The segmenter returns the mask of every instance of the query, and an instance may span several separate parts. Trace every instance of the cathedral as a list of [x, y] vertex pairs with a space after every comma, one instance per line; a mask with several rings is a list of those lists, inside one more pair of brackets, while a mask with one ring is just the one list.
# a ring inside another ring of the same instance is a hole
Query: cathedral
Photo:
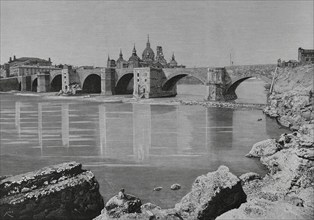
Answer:
[[148, 37], [146, 47], [143, 52], [142, 55], [142, 59], [138, 56], [136, 51], [135, 44], [133, 49], [132, 54], [128, 60], [128, 61], [124, 60], [123, 55], [121, 50], [120, 49], [119, 58], [116, 60], [110, 59], [108, 55], [107, 67], [110, 68], [119, 68], [117, 69], [126, 68], [148, 67], [163, 68], [185, 68], [185, 66], [177, 64], [174, 54], [173, 54], [171, 59], [169, 63], [168, 63], [164, 57], [162, 47], [157, 45], [156, 56], [153, 50], [150, 45], [149, 36]]

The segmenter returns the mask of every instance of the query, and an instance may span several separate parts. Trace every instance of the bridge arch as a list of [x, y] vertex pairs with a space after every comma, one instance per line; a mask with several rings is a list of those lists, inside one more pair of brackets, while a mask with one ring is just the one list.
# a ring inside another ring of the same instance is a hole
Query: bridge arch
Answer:
[[57, 92], [61, 90], [62, 88], [62, 75], [60, 74], [58, 74], [54, 76], [55, 77], [51, 79], [51, 91], [53, 92]]
[[82, 91], [88, 93], [100, 93], [101, 91], [101, 77], [97, 74], [89, 74], [84, 80], [82, 84]]
[[120, 79], [117, 80], [115, 88], [115, 93], [118, 94], [133, 94], [133, 92], [134, 76], [133, 71], [132, 73], [128, 73], [123, 75]]
[[247, 76], [243, 76], [234, 78], [230, 84], [227, 88], [225, 94], [225, 99], [228, 100], [234, 100], [238, 98], [236, 94], [236, 90], [240, 84], [248, 79], [255, 77], [265, 82], [266, 83], [271, 83], [271, 79], [267, 77], [260, 75], [249, 75]]
[[31, 86], [31, 91], [33, 92], [37, 92], [38, 82], [37, 77], [34, 79], [33, 80]]
[[167, 80], [163, 83], [162, 88], [162, 90], [167, 91], [172, 90], [179, 80], [187, 76], [190, 76], [198, 80], [203, 84], [206, 85], [206, 84], [205, 80], [200, 78], [196, 76], [191, 74], [181, 73], [182, 74], [177, 74], [169, 76]]

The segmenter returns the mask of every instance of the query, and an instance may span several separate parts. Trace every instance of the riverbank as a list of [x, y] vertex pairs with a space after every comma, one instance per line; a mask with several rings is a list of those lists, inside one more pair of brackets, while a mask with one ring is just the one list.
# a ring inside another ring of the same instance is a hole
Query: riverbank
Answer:
[[260, 158], [260, 162], [266, 166], [269, 172], [264, 178], [253, 178], [257, 176], [249, 173], [243, 182], [243, 188], [247, 196], [247, 202], [242, 204], [239, 209], [232, 210], [221, 215], [217, 219], [314, 219], [314, 123], [313, 105], [314, 101], [312, 96], [313, 90], [313, 76], [314, 70], [313, 65], [307, 65], [294, 68], [281, 68], [276, 79], [274, 87], [274, 91], [269, 98], [269, 105], [263, 110], [266, 115], [276, 118], [279, 124], [290, 129], [294, 133], [287, 134], [285, 133], [276, 139], [271, 139], [256, 143], [251, 150], [246, 156], [251, 157]]

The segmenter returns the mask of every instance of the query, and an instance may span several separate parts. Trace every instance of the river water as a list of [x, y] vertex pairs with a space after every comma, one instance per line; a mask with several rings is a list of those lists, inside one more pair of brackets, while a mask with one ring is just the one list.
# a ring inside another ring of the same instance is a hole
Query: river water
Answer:
[[[198, 106], [132, 104], [118, 103], [105, 104], [94, 102], [73, 101], [59, 100], [50, 101], [37, 97], [28, 97], [9, 94], [1, 94], [0, 106], [1, 164], [0, 175], [17, 174], [38, 169], [44, 166], [67, 161], [76, 161], [82, 163], [84, 168], [91, 170], [95, 175], [100, 184], [100, 191], [106, 201], [124, 187], [126, 192], [138, 196], [145, 202], [152, 202], [163, 207], [171, 207], [183, 197], [190, 189], [192, 183], [197, 176], [215, 170], [222, 164], [226, 165], [237, 175], [251, 171], [262, 174], [266, 172], [258, 160], [244, 157], [249, 151], [255, 142], [268, 138], [277, 138], [283, 131], [278, 129], [276, 122], [264, 116], [261, 111], [206, 108]], [[175, 183], [179, 183], [183, 189], [176, 191], [171, 191], [170, 186]], [[152, 189], [160, 185], [164, 189], [158, 192]], [[195, 90], [195, 86], [186, 86], [186, 90]]]

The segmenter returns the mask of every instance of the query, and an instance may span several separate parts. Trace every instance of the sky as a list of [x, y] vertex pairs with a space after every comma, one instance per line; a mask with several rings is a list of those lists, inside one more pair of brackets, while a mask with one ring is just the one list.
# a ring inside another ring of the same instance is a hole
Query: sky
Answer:
[[230, 64], [230, 56], [235, 65], [276, 63], [278, 57], [284, 60], [297, 59], [297, 47], [308, 48], [313, 48], [313, 1], [216, 1], [91, 1], [1, 1], [0, 46], [1, 64], [7, 62], [10, 57], [37, 57], [46, 59], [51, 58], [54, 64], [60, 64], [106, 66], [107, 57], [118, 59], [120, 48], [126, 60], [130, 57], [135, 43], [138, 56], [141, 57], [149, 34], [152, 49], [156, 51], [157, 46], [162, 46], [166, 60], [169, 61], [173, 52], [178, 63], [190, 67], [225, 66]]

